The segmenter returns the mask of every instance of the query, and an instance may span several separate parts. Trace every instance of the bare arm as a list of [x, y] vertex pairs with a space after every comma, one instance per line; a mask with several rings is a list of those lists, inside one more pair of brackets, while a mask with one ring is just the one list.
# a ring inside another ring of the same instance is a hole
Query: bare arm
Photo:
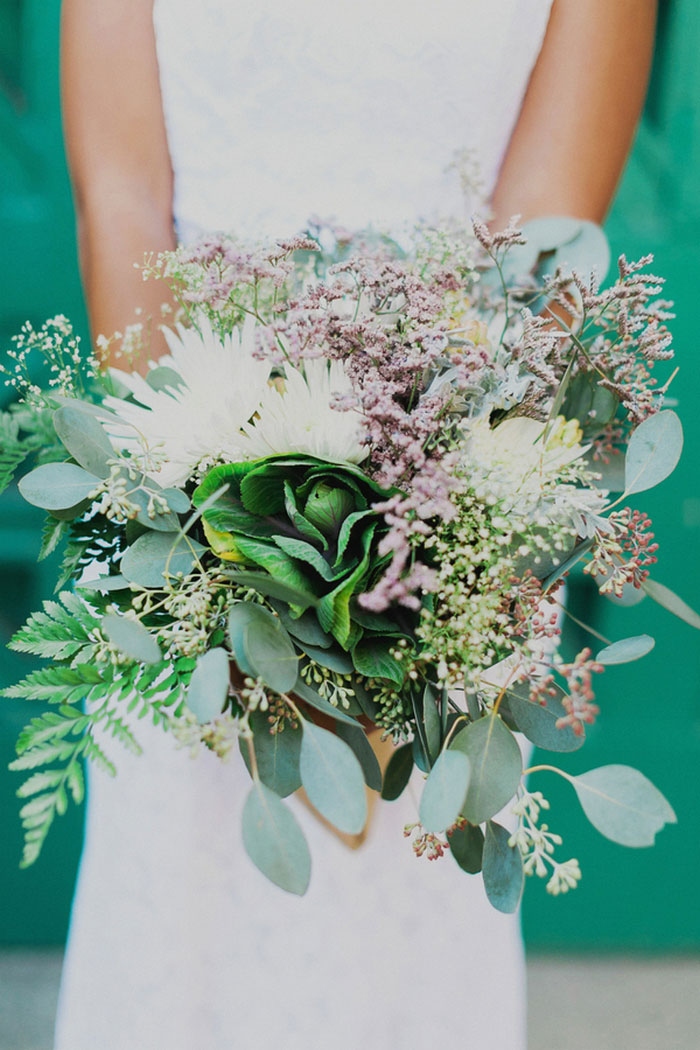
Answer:
[[502, 227], [515, 212], [525, 220], [543, 214], [560, 214], [601, 221], [608, 210], [628, 153], [645, 96], [653, 47], [657, 0], [555, 0], [544, 44], [529, 85], [518, 122], [513, 133], [493, 197], [494, 226]]
[[[133, 264], [143, 262], [144, 252], [170, 249], [175, 243], [172, 216], [172, 175], [161, 101], [152, 17], [153, 0], [63, 0], [61, 33], [62, 101], [65, 138], [76, 206], [81, 267], [93, 338], [110, 335], [138, 321], [158, 323], [166, 287], [159, 281], [144, 282]], [[154, 355], [163, 351], [162, 338], [158, 333], [152, 342]]]

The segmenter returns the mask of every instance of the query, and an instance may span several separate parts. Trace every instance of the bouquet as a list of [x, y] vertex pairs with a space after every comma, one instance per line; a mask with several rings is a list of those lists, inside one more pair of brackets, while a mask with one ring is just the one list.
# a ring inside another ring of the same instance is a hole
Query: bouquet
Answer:
[[[496, 909], [516, 910], [526, 874], [544, 877], [553, 895], [577, 886], [579, 862], [556, 855], [561, 839], [539, 821], [547, 799], [528, 788], [517, 734], [555, 754], [579, 749], [598, 712], [591, 683], [606, 666], [642, 658], [655, 644], [648, 634], [617, 640], [566, 661], [557, 649], [567, 573], [580, 565], [612, 599], [647, 595], [697, 627], [700, 617], [650, 574], [657, 548], [647, 515], [626, 502], [666, 478], [682, 452], [682, 427], [654, 373], [672, 357], [661, 279], [621, 257], [615, 282], [601, 290], [596, 275], [608, 271], [608, 248], [600, 229], [590, 223], [554, 217], [493, 234], [478, 220], [471, 231], [420, 229], [408, 249], [378, 235], [328, 238], [327, 230], [261, 247], [218, 236], [147, 261], [143, 276], [166, 282], [178, 305], [165, 357], [148, 363], [145, 335], [135, 325], [123, 339], [124, 366], [101, 373], [96, 358], [84, 357], [65, 317], [20, 332], [3, 370], [18, 399], [0, 419], [2, 484], [29, 458], [18, 488], [27, 501], [47, 511], [40, 559], [65, 544], [57, 594], [16, 633], [12, 648], [50, 661], [4, 695], [50, 702], [21, 732], [12, 768], [30, 774], [19, 789], [26, 840], [23, 864], [34, 862], [55, 816], [83, 798], [83, 759], [115, 773], [106, 738], [138, 751], [138, 717], [147, 717], [189, 748], [241, 754], [253, 781], [243, 812], [242, 841], [255, 866], [283, 889], [301, 895], [310, 881], [309, 848], [285, 797], [303, 786], [311, 803], [341, 832], [359, 833], [367, 821], [367, 785], [388, 801], [399, 797], [417, 766], [424, 781], [415, 823], [405, 828], [416, 853], [433, 859], [449, 853], [466, 873], [482, 872], [486, 893]], [[617, 763], [573, 776], [552, 764], [541, 767], [568, 780], [587, 816], [603, 835], [626, 846], [647, 846], [675, 816], [669, 803], [640, 772]], [[396, 746], [383, 773], [367, 738], [377, 726]]]

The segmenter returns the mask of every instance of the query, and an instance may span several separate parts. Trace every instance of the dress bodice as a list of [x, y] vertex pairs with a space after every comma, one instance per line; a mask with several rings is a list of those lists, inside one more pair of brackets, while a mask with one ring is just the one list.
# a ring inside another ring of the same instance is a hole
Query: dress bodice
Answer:
[[486, 194], [492, 187], [544, 36], [552, 0], [348, 0], [155, 0], [154, 17], [165, 116], [175, 177], [175, 214], [182, 231], [232, 229], [245, 236], [282, 236], [301, 230], [312, 213], [356, 229], [369, 223], [394, 229], [416, 220], [462, 215], [474, 206], [462, 192], [458, 157], [467, 151], [478, 161]]

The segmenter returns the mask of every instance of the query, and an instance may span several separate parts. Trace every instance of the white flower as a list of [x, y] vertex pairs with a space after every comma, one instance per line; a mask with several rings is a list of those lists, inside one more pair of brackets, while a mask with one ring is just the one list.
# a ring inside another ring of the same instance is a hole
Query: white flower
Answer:
[[342, 410], [332, 407], [333, 396], [352, 394], [352, 387], [341, 362], [318, 358], [304, 360], [304, 373], [290, 366], [286, 367], [283, 389], [272, 386], [266, 389], [255, 420], [244, 428], [246, 459], [286, 453], [301, 453], [334, 463], [359, 463], [368, 455], [367, 446], [361, 444], [362, 428], [359, 415], [353, 410]]
[[162, 464], [156, 478], [164, 487], [184, 484], [202, 459], [221, 458], [231, 462], [247, 458], [242, 428], [251, 419], [268, 390], [269, 363], [253, 358], [255, 323], [249, 322], [223, 339], [214, 331], [206, 318], [200, 317], [197, 321], [199, 330], [178, 325], [176, 331], [163, 329], [171, 353], [158, 360], [157, 366], [173, 369], [179, 380], [164, 389], [156, 390], [138, 374], [112, 369], [111, 374], [131, 392], [137, 403], [114, 397], [105, 398], [105, 407], [116, 413], [122, 421], [104, 423], [117, 448], [137, 456], [159, 452]]

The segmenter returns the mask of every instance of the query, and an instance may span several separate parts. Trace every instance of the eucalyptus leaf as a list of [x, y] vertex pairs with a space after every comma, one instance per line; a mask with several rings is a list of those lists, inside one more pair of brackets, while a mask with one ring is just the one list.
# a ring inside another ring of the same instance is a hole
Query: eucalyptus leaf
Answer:
[[412, 754], [414, 763], [421, 772], [428, 774], [430, 770], [430, 765], [429, 758], [426, 753], [424, 744], [418, 731], [412, 741]]
[[361, 766], [367, 786], [379, 793], [382, 789], [382, 775], [379, 763], [369, 740], [363, 729], [359, 727], [354, 727], [342, 722], [338, 722], [335, 728], [336, 735], [351, 748]]
[[129, 581], [122, 575], [108, 575], [89, 580], [79, 581], [76, 584], [76, 588], [83, 590], [105, 592], [128, 589], [131, 586]]
[[103, 618], [101, 624], [102, 630], [107, 637], [121, 652], [137, 661], [148, 664], [154, 664], [161, 661], [162, 656], [158, 643], [150, 631], [139, 622], [114, 613], [107, 613]]
[[189, 574], [199, 558], [207, 553], [207, 549], [197, 542], [177, 532], [147, 532], [138, 538], [126, 551], [121, 560], [121, 572], [131, 582], [147, 588], [162, 588], [166, 586], [166, 578]]
[[268, 879], [288, 892], [300, 895], [305, 893], [310, 882], [311, 860], [307, 843], [293, 813], [266, 785], [259, 781], [253, 784], [243, 811], [242, 826], [243, 840], [246, 851], [255, 865]]
[[190, 500], [186, 493], [180, 489], [171, 487], [171, 488], [164, 489], [160, 492], [160, 496], [166, 500], [171, 511], [178, 515], [184, 515], [190, 510], [191, 506]]
[[585, 741], [585, 734], [577, 735], [570, 725], [557, 728], [557, 721], [568, 714], [561, 701], [565, 694], [559, 687], [555, 687], [556, 696], [546, 695], [544, 705], [530, 699], [528, 685], [514, 685], [506, 690], [500, 711], [510, 714], [517, 729], [539, 748], [557, 752], [572, 752], [580, 749]]
[[647, 634], [623, 639], [609, 645], [599, 651], [596, 657], [596, 662], [605, 665], [623, 664], [637, 660], [648, 654], [654, 648], [655, 640]]
[[299, 678], [295, 684], [293, 694], [317, 710], [329, 716], [335, 720], [341, 722], [354, 726], [358, 725], [356, 719], [339, 707], [334, 706], [328, 701], [323, 698], [312, 688]]
[[499, 716], [490, 714], [469, 724], [454, 737], [450, 745], [451, 749], [462, 751], [469, 758], [471, 765], [471, 775], [466, 800], [462, 811], [469, 823], [480, 824], [499, 812], [514, 796], [522, 776], [522, 756], [516, 740]]
[[669, 588], [655, 580], [647, 579], [642, 585], [643, 592], [667, 610], [691, 626], [700, 629], [700, 616]]
[[327, 649], [318, 647], [311, 645], [303, 645], [303, 652], [312, 660], [319, 665], [342, 675], [351, 675], [354, 669], [353, 663], [348, 654], [336, 646]]
[[382, 800], [393, 801], [400, 797], [408, 783], [414, 766], [412, 744], [408, 742], [395, 750], [390, 759], [385, 772], [381, 794]]
[[438, 710], [435, 692], [430, 685], [426, 684], [423, 694], [423, 724], [426, 743], [431, 761], [435, 759], [440, 751], [441, 741], [441, 718]]
[[683, 445], [683, 434], [680, 420], [673, 410], [665, 409], [649, 417], [639, 424], [630, 437], [625, 460], [625, 494], [631, 494], [641, 492], [656, 486], [672, 473], [679, 461]]
[[304, 721], [300, 761], [301, 779], [309, 800], [324, 817], [340, 830], [348, 834], [359, 834], [363, 829], [367, 819], [367, 801], [363, 771], [353, 751], [334, 734], [308, 721]]
[[396, 647], [395, 641], [378, 637], [366, 637], [353, 649], [353, 663], [358, 672], [368, 678], [386, 678], [398, 686], [402, 686], [405, 676], [405, 670], [399, 661], [392, 655], [391, 650]]
[[53, 421], [58, 437], [73, 459], [88, 472], [105, 479], [110, 473], [109, 461], [115, 459], [115, 453], [104, 428], [94, 417], [74, 407], [63, 406], [54, 412]]
[[199, 656], [187, 690], [186, 701], [188, 708], [193, 712], [199, 723], [207, 723], [221, 714], [228, 697], [230, 678], [229, 656], [225, 649], [218, 647], [210, 650]]
[[483, 852], [483, 879], [485, 891], [492, 906], [501, 912], [509, 914], [517, 910], [522, 894], [524, 882], [523, 860], [518, 846], [508, 846], [510, 832], [494, 821], [489, 821], [486, 830]]
[[[294, 728], [287, 722], [281, 732], [271, 732], [267, 714], [259, 710], [250, 714], [250, 726], [253, 732], [253, 744], [260, 780], [278, 796], [285, 797], [296, 791], [301, 785], [299, 764], [302, 736], [301, 727]], [[248, 742], [241, 738], [239, 742], [241, 753], [250, 772], [251, 764]]]
[[484, 834], [480, 827], [468, 823], [462, 827], [454, 827], [449, 836], [449, 846], [453, 857], [461, 869], [470, 874], [476, 874], [482, 870], [484, 845]]
[[465, 802], [470, 775], [470, 763], [465, 753], [457, 750], [446, 750], [439, 756], [430, 772], [421, 797], [419, 814], [421, 823], [426, 831], [434, 833], [442, 832], [455, 823]]
[[606, 838], [625, 846], [639, 848], [653, 845], [657, 833], [668, 823], [676, 823], [675, 813], [660, 791], [636, 769], [625, 765], [610, 764], [570, 778], [587, 818]]
[[54, 462], [39, 466], [19, 480], [18, 487], [25, 500], [31, 504], [52, 511], [65, 510], [73, 507], [89, 497], [100, 485], [102, 479], [96, 475], [85, 470], [81, 467], [70, 463]]
[[236, 659], [242, 671], [256, 678], [260, 677], [268, 687], [279, 693], [288, 693], [297, 681], [299, 660], [290, 637], [277, 616], [261, 606], [251, 602], [238, 602], [232, 608], [229, 615], [229, 634]]
[[279, 616], [282, 623], [292, 637], [300, 643], [323, 649], [330, 648], [334, 640], [323, 630], [313, 612], [305, 612], [293, 619], [283, 601], [272, 600], [270, 603], [275, 611]]

